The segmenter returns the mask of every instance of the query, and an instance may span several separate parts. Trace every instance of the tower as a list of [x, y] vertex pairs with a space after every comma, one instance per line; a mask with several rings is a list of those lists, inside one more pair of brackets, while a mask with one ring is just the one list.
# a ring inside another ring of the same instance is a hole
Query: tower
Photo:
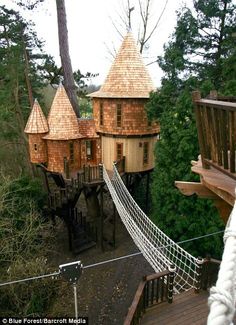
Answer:
[[69, 165], [70, 172], [77, 171], [80, 167], [81, 162], [80, 151], [80, 143], [79, 139], [84, 138], [79, 132], [79, 125], [78, 120], [63, 86], [61, 84], [58, 88], [51, 107], [48, 117], [48, 121], [49, 133], [43, 137], [47, 144], [48, 161], [47, 170], [54, 171], [64, 173], [65, 161], [67, 161]]
[[106, 168], [111, 170], [113, 162], [121, 159], [125, 156], [125, 173], [131, 173], [142, 172], [151, 170], [154, 166], [154, 156], [153, 151], [159, 129], [159, 125], [155, 123], [149, 123], [145, 109], [145, 105], [149, 97], [149, 93], [154, 90], [154, 86], [133, 38], [132, 34], [128, 33], [124, 40], [105, 81], [99, 91], [89, 94], [93, 99], [93, 109], [96, 131], [101, 136], [102, 156], [102, 160]]
[[47, 161], [47, 152], [45, 140], [43, 138], [48, 132], [49, 131], [48, 126], [48, 124], [43, 112], [37, 100], [35, 100], [34, 104], [29, 117], [24, 131], [28, 134], [29, 138], [29, 147], [30, 159], [32, 163], [46, 163]]

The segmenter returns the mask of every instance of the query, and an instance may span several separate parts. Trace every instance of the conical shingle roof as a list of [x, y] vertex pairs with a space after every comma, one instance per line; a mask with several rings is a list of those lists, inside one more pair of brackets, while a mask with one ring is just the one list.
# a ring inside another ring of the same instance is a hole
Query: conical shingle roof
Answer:
[[29, 117], [24, 131], [25, 133], [34, 134], [46, 133], [49, 131], [48, 126], [48, 124], [45, 116], [37, 100], [35, 100], [34, 104]]
[[104, 83], [99, 91], [90, 94], [91, 97], [116, 98], [149, 98], [149, 93], [155, 88], [148, 71], [144, 64], [143, 60], [136, 45], [135, 41], [131, 33], [129, 32], [124, 39], [122, 44], [116, 57], [111, 67], [107, 77]]
[[64, 88], [61, 84], [58, 88], [51, 107], [48, 117], [49, 133], [43, 139], [56, 140], [70, 140], [84, 137], [79, 133], [79, 126], [77, 118]]

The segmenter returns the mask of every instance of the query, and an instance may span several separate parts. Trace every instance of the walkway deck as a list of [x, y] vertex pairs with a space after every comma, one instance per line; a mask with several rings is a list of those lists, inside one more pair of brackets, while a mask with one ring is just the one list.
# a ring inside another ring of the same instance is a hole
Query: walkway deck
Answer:
[[141, 325], [190, 325], [205, 325], [207, 320], [208, 312], [209, 312], [207, 303], [208, 295], [208, 291], [202, 291], [198, 294], [195, 294], [192, 289], [191, 291], [185, 292], [174, 297], [173, 303], [169, 304], [166, 302], [151, 308], [147, 310], [145, 314], [141, 320]]

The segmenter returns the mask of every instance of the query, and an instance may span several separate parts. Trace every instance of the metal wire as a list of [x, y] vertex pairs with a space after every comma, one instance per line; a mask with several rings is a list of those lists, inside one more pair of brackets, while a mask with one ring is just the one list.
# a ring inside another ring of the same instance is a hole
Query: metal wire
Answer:
[[[83, 270], [87, 269], [106, 264], [118, 261], [124, 259], [142, 255], [142, 252], [139, 251], [131, 254], [122, 256], [107, 260], [84, 266], [83, 265]], [[0, 283], [0, 287], [3, 286], [20, 283], [29, 281], [33, 280], [42, 279], [48, 277], [52, 277], [60, 275], [60, 272], [55, 272], [49, 274], [36, 276], [28, 278], [17, 280], [7, 282], [3, 283]], [[208, 237], [222, 233], [223, 232], [225, 232], [222, 230], [223, 231], [219, 231], [204, 235], [185, 240], [177, 242], [177, 244], [182, 244], [184, 243], [193, 241]], [[167, 247], [163, 246], [159, 249], [165, 248]]]

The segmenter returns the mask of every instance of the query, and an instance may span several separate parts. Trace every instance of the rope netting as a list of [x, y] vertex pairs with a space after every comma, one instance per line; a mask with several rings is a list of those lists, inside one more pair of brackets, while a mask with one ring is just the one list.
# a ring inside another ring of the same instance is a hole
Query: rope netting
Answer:
[[127, 189], [114, 164], [112, 177], [110, 178], [104, 166], [103, 167], [103, 176], [117, 210], [125, 226], [137, 247], [139, 248], [145, 258], [157, 273], [163, 271], [173, 265], [177, 268], [174, 285], [175, 293], [188, 290], [196, 286], [198, 273], [198, 268], [197, 259], [191, 255], [182, 248], [161, 231], [145, 214], [140, 208], [134, 200]]

